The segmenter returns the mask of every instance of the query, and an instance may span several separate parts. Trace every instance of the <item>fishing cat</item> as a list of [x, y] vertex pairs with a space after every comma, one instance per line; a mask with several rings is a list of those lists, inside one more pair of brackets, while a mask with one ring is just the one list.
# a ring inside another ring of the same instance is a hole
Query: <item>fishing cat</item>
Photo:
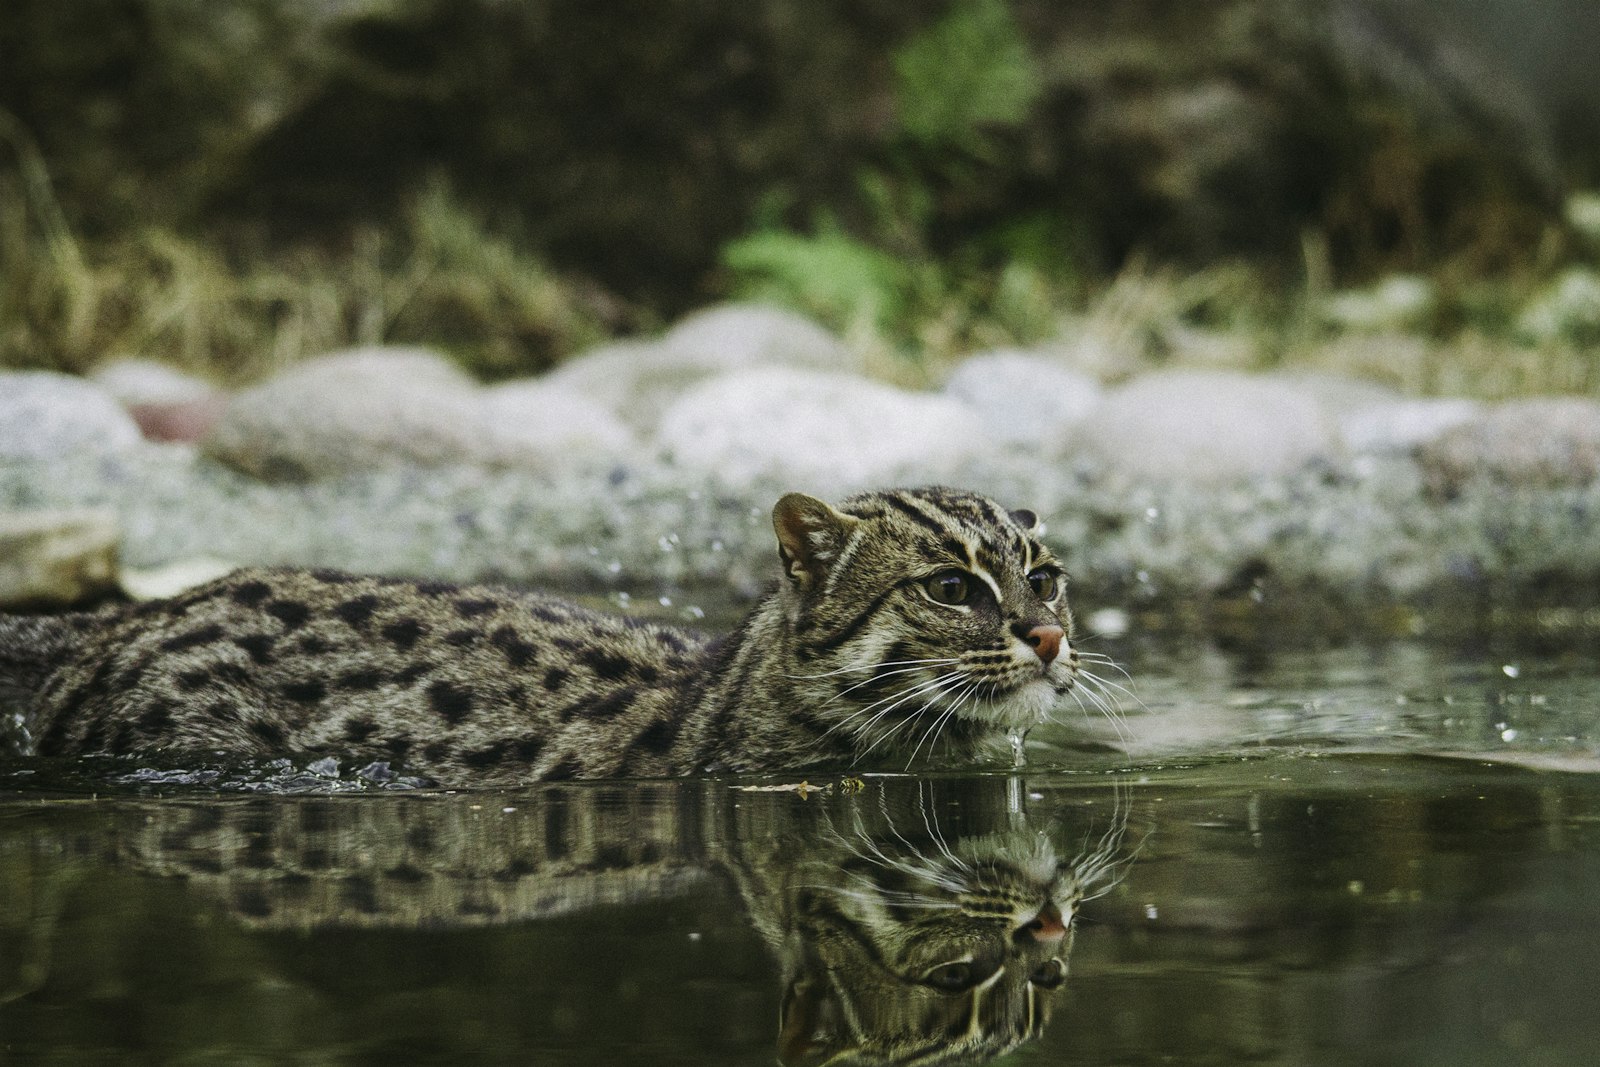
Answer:
[[999, 736], [1024, 734], [1074, 688], [1080, 674], [1062, 568], [1039, 538], [1037, 517], [965, 491], [933, 487], [858, 494], [835, 507], [802, 493], [785, 495], [772, 512], [784, 577], [733, 633], [718, 640], [645, 621], [592, 612], [554, 598], [493, 588], [288, 569], [246, 569], [168, 600], [88, 614], [0, 621], [0, 696], [20, 696], [25, 726], [39, 755], [180, 750], [262, 754], [313, 753], [386, 761], [454, 785], [777, 769], [895, 757], [906, 763], [938, 746], [965, 757]]

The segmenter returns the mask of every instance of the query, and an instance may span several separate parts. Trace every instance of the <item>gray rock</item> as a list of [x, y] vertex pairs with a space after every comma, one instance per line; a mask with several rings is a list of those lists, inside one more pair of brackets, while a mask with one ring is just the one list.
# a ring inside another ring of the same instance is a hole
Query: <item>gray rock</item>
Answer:
[[1454, 492], [1475, 479], [1487, 479], [1519, 487], [1583, 487], [1600, 480], [1600, 401], [1571, 397], [1543, 397], [1506, 402], [1449, 431], [1420, 449], [1418, 458], [1433, 491]]
[[119, 530], [116, 514], [103, 508], [67, 511], [0, 512], [0, 608], [57, 608], [102, 598], [116, 591]]
[[906, 476], [921, 482], [935, 480], [984, 448], [981, 430], [964, 406], [948, 397], [908, 392], [853, 376], [787, 368], [760, 368], [718, 376], [688, 391], [662, 415], [658, 443], [672, 463], [727, 488], [747, 487], [765, 478], [782, 478], [794, 487], [825, 494], [892, 482]]
[[735, 304], [714, 308], [690, 316], [655, 342], [624, 342], [603, 346], [566, 363], [546, 377], [549, 384], [585, 393], [623, 418], [632, 427], [645, 433], [653, 429], [662, 409], [685, 390], [714, 375], [753, 367], [774, 366], [839, 371], [860, 370], [862, 359], [820, 327], [802, 316], [760, 305]]
[[0, 373], [0, 458], [41, 458], [78, 453], [105, 455], [120, 453], [139, 444], [141, 437], [137, 425], [108, 392], [94, 384], [75, 377], [49, 372]]
[[1312, 462], [1337, 457], [1340, 445], [1330, 420], [1309, 390], [1280, 380], [1228, 372], [1178, 371], [1148, 375], [1114, 391], [1078, 427], [1073, 446], [1077, 456], [1090, 466], [1136, 482], [1218, 484], [1287, 475]]
[[337, 353], [305, 361], [264, 384], [237, 393], [201, 447], [205, 455], [264, 480], [314, 481], [403, 462], [425, 466], [493, 461], [499, 457], [484, 424], [478, 388], [474, 381], [440, 355], [423, 349], [369, 348]]
[[1477, 401], [1461, 398], [1394, 398], [1355, 408], [1338, 415], [1339, 431], [1347, 449], [1355, 453], [1406, 452], [1433, 441], [1451, 429], [1469, 422], [1482, 413], [1483, 405]]
[[220, 390], [210, 382], [157, 361], [140, 359], [123, 359], [100, 365], [89, 374], [88, 378], [104, 389], [125, 406], [158, 403], [170, 404], [202, 400], [216, 395]]
[[1065, 441], [1072, 427], [1086, 417], [1102, 399], [1103, 390], [1097, 381], [1044, 356], [1020, 350], [999, 350], [972, 356], [959, 365], [945, 384], [945, 394], [973, 409], [989, 441], [996, 445], [1031, 445], [1053, 452]]
[[1600, 273], [1580, 267], [1568, 270], [1530, 302], [1518, 319], [1518, 330], [1526, 338], [1535, 342], [1566, 341], [1581, 344], [1593, 344], [1600, 340]]
[[639, 448], [638, 439], [616, 414], [586, 393], [541, 378], [510, 382], [483, 391], [483, 417], [495, 449], [506, 461], [526, 466], [552, 468], [562, 465], [593, 465], [636, 456]]

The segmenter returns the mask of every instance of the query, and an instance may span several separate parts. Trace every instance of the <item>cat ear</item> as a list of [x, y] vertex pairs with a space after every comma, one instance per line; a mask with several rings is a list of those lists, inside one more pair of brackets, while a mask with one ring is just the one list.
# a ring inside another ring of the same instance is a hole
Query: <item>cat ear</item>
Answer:
[[840, 512], [821, 500], [799, 493], [789, 493], [778, 501], [773, 512], [773, 522], [778, 541], [779, 553], [788, 580], [798, 588], [805, 589], [824, 573], [828, 565], [842, 550], [851, 530], [860, 520]]
[[1034, 511], [1026, 509], [1011, 509], [1008, 516], [1020, 527], [1026, 531], [1035, 531], [1039, 525], [1039, 517]]

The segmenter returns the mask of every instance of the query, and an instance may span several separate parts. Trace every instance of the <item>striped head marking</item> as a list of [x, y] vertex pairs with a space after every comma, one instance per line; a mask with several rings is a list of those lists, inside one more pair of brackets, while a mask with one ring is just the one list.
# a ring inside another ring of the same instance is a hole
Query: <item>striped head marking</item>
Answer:
[[827, 732], [848, 736], [860, 756], [881, 745], [918, 756], [941, 742], [967, 749], [991, 735], [1024, 731], [1042, 719], [1074, 683], [1078, 667], [1062, 567], [1039, 538], [1039, 521], [1031, 511], [1011, 510], [973, 492], [931, 487], [858, 494], [834, 506], [801, 494], [785, 495], [773, 512], [786, 583], [781, 593], [796, 649], [796, 688], [829, 722]]

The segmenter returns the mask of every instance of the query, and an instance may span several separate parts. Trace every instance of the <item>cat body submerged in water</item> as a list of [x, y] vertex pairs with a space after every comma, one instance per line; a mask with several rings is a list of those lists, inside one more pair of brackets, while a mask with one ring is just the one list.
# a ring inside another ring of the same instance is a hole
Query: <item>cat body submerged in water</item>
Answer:
[[860, 493], [834, 507], [801, 493], [783, 496], [772, 515], [785, 576], [732, 634], [715, 639], [657, 624], [587, 610], [554, 598], [493, 588], [288, 569], [246, 569], [168, 600], [86, 614], [0, 620], [0, 696], [16, 699], [39, 755], [211, 750], [250, 754], [316, 753], [388, 761], [452, 785], [775, 770], [898, 758], [902, 765], [936, 749], [967, 755], [999, 737], [1021, 735], [1047, 715], [1080, 677], [1061, 567], [1037, 536], [1037, 517], [958, 489], [926, 488]]

